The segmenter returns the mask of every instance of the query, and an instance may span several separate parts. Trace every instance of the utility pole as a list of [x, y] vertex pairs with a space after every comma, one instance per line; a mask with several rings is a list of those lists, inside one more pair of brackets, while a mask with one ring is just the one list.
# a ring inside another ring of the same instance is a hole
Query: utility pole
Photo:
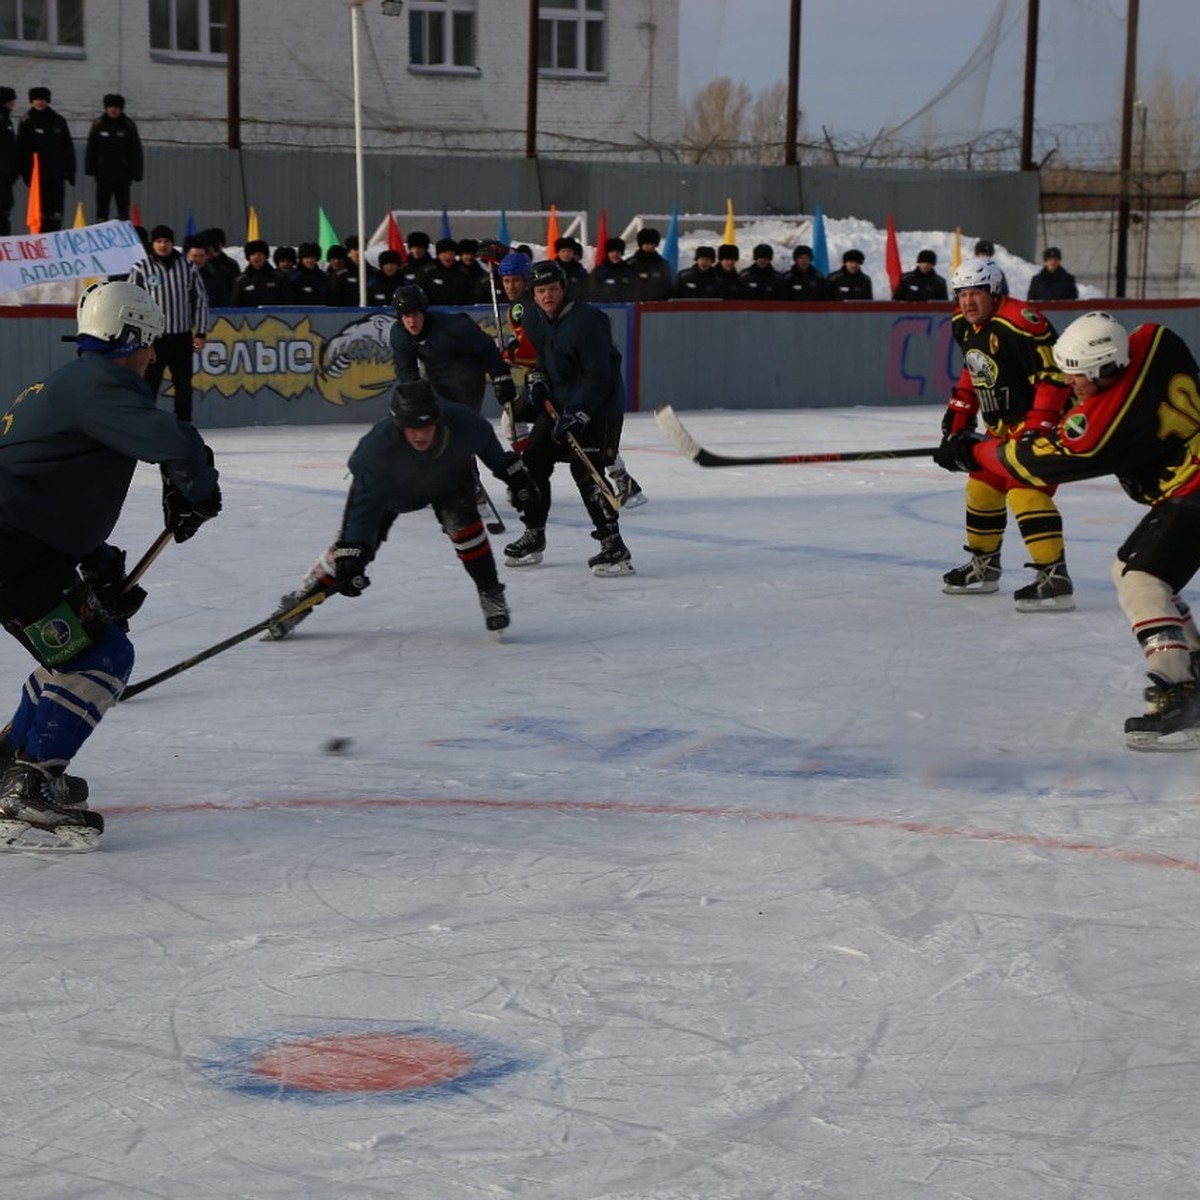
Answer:
[[787, 97], [787, 106], [785, 158], [786, 165], [794, 166], [797, 162], [799, 66], [800, 58], [801, 0], [791, 0]]
[[1114, 294], [1116, 298], [1126, 298], [1128, 269], [1128, 247], [1131, 205], [1130, 197], [1133, 119], [1133, 111], [1136, 88], [1136, 65], [1139, 0], [1128, 0], [1126, 52], [1120, 155], [1120, 192], [1118, 204], [1117, 247]]
[[226, 29], [227, 39], [227, 146], [231, 149], [241, 149], [240, 132], [240, 21], [239, 0], [228, 0]]
[[538, 80], [538, 0], [528, 0], [527, 77], [527, 117], [525, 158], [530, 159], [537, 159]]
[[1020, 170], [1031, 171], [1036, 168], [1033, 153], [1036, 75], [1039, 17], [1039, 0], [1028, 0], [1024, 79], [1021, 159]]

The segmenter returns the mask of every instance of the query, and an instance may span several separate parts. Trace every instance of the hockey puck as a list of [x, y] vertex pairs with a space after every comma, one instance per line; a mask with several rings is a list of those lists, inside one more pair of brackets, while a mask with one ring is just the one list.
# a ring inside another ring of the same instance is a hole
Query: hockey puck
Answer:
[[322, 748], [326, 753], [333, 754], [345, 753], [351, 747], [353, 743], [351, 738], [343, 737], [335, 737], [325, 742]]

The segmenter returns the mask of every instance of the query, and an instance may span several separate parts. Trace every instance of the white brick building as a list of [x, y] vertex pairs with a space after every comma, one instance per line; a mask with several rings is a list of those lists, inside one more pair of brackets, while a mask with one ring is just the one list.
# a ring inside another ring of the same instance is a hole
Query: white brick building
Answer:
[[[14, 118], [23, 114], [28, 87], [46, 85], [80, 145], [107, 92], [120, 92], [146, 143], [223, 146], [229, 137], [231, 32], [240, 48], [240, 136], [243, 146], [350, 148], [354, 143], [351, 8], [343, 0], [160, 0], [0, 0], [0, 82], [19, 93]], [[364, 147], [372, 151], [520, 154], [525, 153], [530, 0], [364, 0], [358, 22]], [[680, 121], [677, 81], [679, 0], [538, 0], [539, 62], [537, 145], [538, 155], [658, 159], [657, 145], [677, 141]], [[236, 30], [230, 30], [231, 6], [239, 11]]]

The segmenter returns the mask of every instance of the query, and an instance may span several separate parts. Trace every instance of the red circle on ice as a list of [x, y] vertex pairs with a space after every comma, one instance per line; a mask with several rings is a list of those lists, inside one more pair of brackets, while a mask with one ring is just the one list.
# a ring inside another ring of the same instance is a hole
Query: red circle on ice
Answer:
[[433, 1087], [456, 1079], [472, 1070], [476, 1059], [466, 1048], [429, 1037], [410, 1034], [381, 1032], [334, 1034], [283, 1041], [256, 1056], [249, 1068], [254, 1075], [289, 1088], [326, 1093], [394, 1092]]

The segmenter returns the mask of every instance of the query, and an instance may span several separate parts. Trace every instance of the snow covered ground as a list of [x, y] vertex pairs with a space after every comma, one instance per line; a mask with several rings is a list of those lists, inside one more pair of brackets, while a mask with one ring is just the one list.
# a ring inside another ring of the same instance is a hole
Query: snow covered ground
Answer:
[[[582, 566], [594, 545], [563, 473], [541, 568], [504, 572], [515, 619], [504, 645], [489, 641], [470, 585], [428, 512], [399, 520], [362, 599], [331, 598], [288, 643], [247, 642], [117, 707], [76, 761], [110, 823], [100, 854], [0, 858], [4, 1049], [0, 1193], [29, 1200], [148, 1197], [715, 1200], [1039, 1200], [1195, 1197], [1199, 1176], [1194, 1123], [1200, 799], [1195, 755], [1137, 755], [1123, 748], [1122, 719], [1140, 708], [1141, 663], [1107, 578], [1113, 551], [1141, 514], [1108, 479], [1061, 491], [1078, 610], [1049, 616], [1016, 614], [1009, 593], [1030, 576], [1014, 529], [999, 595], [944, 597], [939, 576], [961, 560], [962, 483], [924, 460], [702, 470], [673, 452], [645, 413], [628, 422], [625, 457], [652, 499], [623, 520], [637, 575], [595, 580]], [[216, 431], [226, 513], [154, 564], [135, 631], [141, 679], [265, 617], [335, 530], [345, 491], [344, 460], [361, 430], [336, 427]], [[919, 446], [937, 441], [937, 409], [680, 414], [710, 450], [741, 453]], [[159, 529], [157, 472], [140, 469], [117, 538], [137, 558]], [[0, 647], [11, 702], [29, 665], [9, 638]]]

